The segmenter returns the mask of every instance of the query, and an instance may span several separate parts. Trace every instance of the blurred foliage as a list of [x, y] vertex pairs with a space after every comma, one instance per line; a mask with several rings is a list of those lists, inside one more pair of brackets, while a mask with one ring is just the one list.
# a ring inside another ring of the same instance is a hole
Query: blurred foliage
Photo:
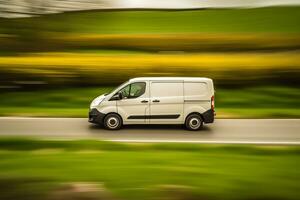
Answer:
[[[216, 98], [216, 110], [218, 118], [282, 118], [287, 117], [300, 118], [300, 104], [299, 100], [300, 96], [300, 88], [278, 87], [274, 86], [270, 87], [263, 86], [265, 87], [254, 87], [231, 89], [217, 89], [215, 94]], [[24, 92], [7, 92], [0, 94], [1, 103], [0, 106], [0, 115], [5, 116], [58, 116], [81, 117], [86, 117], [88, 112], [89, 106], [93, 98], [104, 93], [111, 91], [113, 87], [99, 87], [97, 88], [79, 88], [30, 91]]]
[[196, 198], [205, 197], [209, 199], [234, 199], [238, 200], [257, 199], [284, 199], [293, 200], [299, 198], [299, 182], [300, 174], [298, 169], [294, 167], [300, 160], [298, 147], [270, 146], [209, 145], [187, 144], [124, 144], [96, 141], [60, 141], [8, 139], [0, 139], [0, 146], [0, 185], [5, 186], [0, 188], [0, 193], [7, 195], [4, 197], [20, 197], [26, 199], [45, 199], [45, 191], [51, 191], [54, 185], [62, 183], [87, 182], [102, 183], [120, 199], [162, 199], [160, 198], [174, 199], [173, 192], [179, 194], [180, 188], [187, 188], [182, 194]]
[[295, 50], [300, 49], [300, 36], [296, 34], [288, 34], [246, 33], [240, 34], [218, 33], [212, 34], [214, 33], [174, 34], [97, 34], [76, 34], [62, 34], [59, 36], [53, 36], [48, 38], [52, 45], [57, 44], [57, 48], [59, 49], [63, 47], [70, 49], [115, 49], [139, 51], [161, 52], [164, 51], [182, 51], [187, 52], [212, 51], [217, 52], [248, 51], [269, 50], [273, 51], [286, 50]]
[[229, 86], [238, 86], [268, 84], [288, 85], [299, 84], [300, 76], [300, 65], [299, 52], [282, 52], [277, 53], [212, 53], [190, 54], [122, 54], [70, 53], [56, 53], [32, 54], [17, 56], [4, 56], [0, 57], [1, 85], [27, 86], [26, 85], [32, 86], [70, 86], [105, 85], [119, 84], [133, 77], [148, 76], [176, 76], [209, 77], [214, 79], [216, 85]]
[[34, 34], [29, 34], [29, 38], [24, 38], [9, 34], [4, 34], [0, 35], [0, 42], [6, 45], [0, 46], [0, 52], [4, 53], [5, 52], [12, 54], [15, 52], [33, 52], [54, 51], [87, 50], [125, 50], [147, 52], [160, 52], [167, 51], [174, 52], [178, 51], [189, 52], [212, 52], [255, 51], [275, 51], [300, 50], [300, 36], [296, 34], [291, 34], [249, 33], [244, 33], [240, 34], [234, 33], [201, 33], [187, 34], [189, 33], [171, 34], [100, 34], [50, 33], [43, 35], [39, 35]]

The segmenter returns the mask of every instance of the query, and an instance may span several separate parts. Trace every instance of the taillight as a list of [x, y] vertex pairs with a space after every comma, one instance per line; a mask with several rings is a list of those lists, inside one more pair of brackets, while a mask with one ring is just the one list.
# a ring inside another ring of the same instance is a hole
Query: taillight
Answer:
[[215, 99], [213, 95], [211, 98], [211, 108], [214, 112], [215, 106]]

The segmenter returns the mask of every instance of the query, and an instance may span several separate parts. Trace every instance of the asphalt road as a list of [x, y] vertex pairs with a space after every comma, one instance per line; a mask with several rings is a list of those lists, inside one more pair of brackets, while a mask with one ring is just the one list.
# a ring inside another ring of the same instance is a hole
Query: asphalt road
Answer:
[[218, 119], [212, 124], [205, 125], [203, 130], [194, 132], [183, 129], [182, 126], [158, 125], [137, 125], [125, 126], [122, 130], [114, 131], [105, 130], [95, 125], [88, 123], [86, 118], [18, 118], [2, 117], [0, 120], [0, 136], [33, 136], [54, 139], [72, 139], [93, 138], [110, 141], [131, 142], [173, 142], [196, 143], [228, 143], [251, 144], [277, 144], [300, 145], [300, 119]]

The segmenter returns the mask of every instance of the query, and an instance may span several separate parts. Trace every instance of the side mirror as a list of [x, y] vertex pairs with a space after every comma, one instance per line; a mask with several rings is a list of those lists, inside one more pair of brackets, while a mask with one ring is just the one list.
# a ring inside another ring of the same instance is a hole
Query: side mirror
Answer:
[[121, 92], [120, 92], [116, 95], [118, 95], [118, 99], [120, 100], [123, 99], [123, 96]]
[[118, 93], [114, 95], [111, 99], [112, 100], [119, 100], [123, 99], [123, 96], [121, 92], [118, 92]]

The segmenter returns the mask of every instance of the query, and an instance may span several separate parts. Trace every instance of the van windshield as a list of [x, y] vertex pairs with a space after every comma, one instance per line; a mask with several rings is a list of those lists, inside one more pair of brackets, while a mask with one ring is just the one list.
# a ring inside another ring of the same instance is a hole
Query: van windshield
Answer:
[[105, 94], [105, 96], [110, 94], [117, 90], [117, 89], [121, 89], [122, 88], [127, 84], [128, 84], [128, 80], [127, 82], [123, 83], [117, 87], [113, 88], [112, 90]]

